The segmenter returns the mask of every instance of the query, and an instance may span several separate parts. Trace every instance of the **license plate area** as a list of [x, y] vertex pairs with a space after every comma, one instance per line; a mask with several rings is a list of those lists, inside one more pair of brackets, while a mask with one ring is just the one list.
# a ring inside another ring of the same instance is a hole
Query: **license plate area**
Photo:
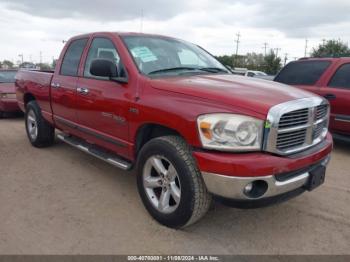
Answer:
[[326, 167], [321, 165], [320, 165], [309, 171], [310, 177], [309, 175], [309, 179], [305, 187], [308, 191], [311, 191], [323, 184], [325, 180]]

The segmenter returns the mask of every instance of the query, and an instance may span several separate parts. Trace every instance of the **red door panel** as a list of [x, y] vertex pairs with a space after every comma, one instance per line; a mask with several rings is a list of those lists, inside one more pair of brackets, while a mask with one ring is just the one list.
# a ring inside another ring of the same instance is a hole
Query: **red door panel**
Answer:
[[[56, 75], [53, 78], [51, 86], [51, 93], [52, 109], [55, 115], [56, 120], [61, 120], [73, 122], [77, 122], [76, 109], [76, 105], [77, 101], [76, 97], [76, 93], [77, 77]], [[57, 125], [61, 126], [60, 121], [56, 121]]]

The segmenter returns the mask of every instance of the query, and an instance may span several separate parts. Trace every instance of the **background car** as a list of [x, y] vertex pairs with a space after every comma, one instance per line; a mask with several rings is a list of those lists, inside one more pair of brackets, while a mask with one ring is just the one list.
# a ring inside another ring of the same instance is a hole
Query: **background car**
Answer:
[[0, 118], [4, 116], [6, 113], [19, 112], [20, 112], [20, 107], [19, 109], [18, 105], [16, 98], [15, 87], [14, 81], [15, 83], [15, 76], [17, 72], [17, 70], [8, 70], [0, 69]]
[[274, 81], [298, 87], [317, 94], [324, 97], [329, 100], [331, 107], [330, 123], [329, 124], [334, 138], [343, 140], [350, 141], [350, 58], [305, 58], [292, 62], [286, 65], [275, 78]]

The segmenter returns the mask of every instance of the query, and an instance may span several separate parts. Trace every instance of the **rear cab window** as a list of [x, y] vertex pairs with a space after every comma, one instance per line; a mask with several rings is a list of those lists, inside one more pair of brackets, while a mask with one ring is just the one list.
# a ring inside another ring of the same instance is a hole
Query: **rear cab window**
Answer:
[[66, 76], [77, 76], [78, 74], [78, 70], [81, 57], [85, 47], [88, 40], [88, 38], [85, 38], [81, 39], [73, 40], [70, 44], [64, 56], [63, 61], [61, 67], [60, 74]]
[[285, 66], [281, 71], [276, 77], [274, 81], [290, 85], [314, 85], [320, 78], [332, 62], [324, 60], [326, 61], [302, 61], [292, 62]]

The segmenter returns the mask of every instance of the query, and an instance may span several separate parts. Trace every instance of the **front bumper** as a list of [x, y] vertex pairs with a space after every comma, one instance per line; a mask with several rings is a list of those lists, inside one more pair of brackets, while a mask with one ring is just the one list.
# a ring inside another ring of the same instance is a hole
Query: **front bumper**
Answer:
[[[270, 198], [275, 196], [284, 194], [305, 186], [310, 178], [312, 169], [321, 166], [326, 167], [330, 159], [330, 155], [329, 155], [319, 163], [308, 168], [292, 174], [290, 178], [284, 179], [280, 176], [288, 176], [288, 173], [275, 176], [273, 175], [258, 177], [244, 177], [224, 176], [211, 173], [203, 172], [202, 173], [203, 178], [207, 187], [208, 191], [215, 195], [228, 199], [243, 200], [257, 200], [263, 198]], [[251, 196], [244, 193], [247, 185], [257, 182], [264, 185], [264, 193], [261, 195]]]
[[[202, 173], [202, 176], [209, 192], [215, 195], [226, 199], [241, 200], [256, 200], [274, 197], [290, 192], [303, 187], [309, 181], [311, 169], [318, 166], [326, 166], [330, 159], [330, 153], [333, 146], [332, 138], [329, 133], [325, 140], [318, 145], [308, 150], [298, 154], [290, 156], [278, 156], [266, 153], [255, 153], [237, 154], [198, 152], [193, 152]], [[251, 183], [259, 183], [265, 187], [264, 193], [250, 196], [245, 193], [245, 187]]]
[[21, 111], [19, 107], [16, 99], [6, 99], [2, 98], [1, 100], [0, 98], [0, 111], [5, 112], [17, 112]]

